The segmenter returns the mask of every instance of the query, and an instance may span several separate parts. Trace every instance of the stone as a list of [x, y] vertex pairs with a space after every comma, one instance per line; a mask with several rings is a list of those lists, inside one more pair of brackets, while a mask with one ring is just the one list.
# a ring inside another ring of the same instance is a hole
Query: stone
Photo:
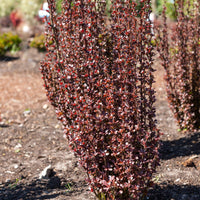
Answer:
[[48, 107], [48, 105], [46, 104], [45, 105], [44, 103], [43, 108], [45, 111]]
[[195, 161], [193, 160], [199, 156], [193, 155], [195, 156], [192, 156], [183, 162], [181, 164], [185, 167], [196, 167], [194, 162]]
[[48, 179], [52, 177], [52, 175], [53, 177], [55, 173], [51, 165], [47, 166], [39, 175], [39, 179]]

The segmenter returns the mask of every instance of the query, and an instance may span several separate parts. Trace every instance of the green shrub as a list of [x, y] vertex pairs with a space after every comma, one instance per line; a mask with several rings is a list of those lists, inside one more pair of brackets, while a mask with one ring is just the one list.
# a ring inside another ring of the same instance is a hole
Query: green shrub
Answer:
[[18, 35], [16, 35], [12, 33], [8, 32], [8, 33], [1, 34], [0, 37], [0, 56], [4, 56], [7, 51], [15, 52], [16, 51], [20, 49], [20, 46], [19, 46], [21, 42], [21, 40]]
[[38, 35], [34, 37], [30, 44], [30, 47], [37, 48], [39, 52], [40, 51], [46, 51], [45, 42], [45, 35], [43, 34], [39, 35]]
[[62, 4], [63, 0], [56, 0], [56, 4], [57, 12], [60, 13], [62, 12]]
[[[172, 1], [166, 0], [166, 5], [165, 3], [166, 9], [166, 13], [169, 18], [173, 20], [177, 19], [176, 18], [175, 9], [174, 3], [170, 2]], [[165, 0], [158, 0], [156, 1], [157, 11], [156, 9], [157, 14], [161, 15], [160, 14], [162, 13], [163, 9], [163, 7]]]
[[34, 18], [37, 14], [38, 16], [38, 9], [39, 11], [43, 2], [43, 0], [21, 0], [17, 7], [22, 13], [27, 21], [31, 22]]
[[0, 13], [0, 17], [8, 16], [14, 9], [19, 2], [18, 0], [12, 1], [14, 0], [1, 0]]

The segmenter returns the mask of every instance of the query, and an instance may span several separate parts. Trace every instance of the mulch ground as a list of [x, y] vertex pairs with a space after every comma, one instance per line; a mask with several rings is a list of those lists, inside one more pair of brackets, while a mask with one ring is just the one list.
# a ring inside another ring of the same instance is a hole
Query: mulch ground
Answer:
[[[78, 164], [78, 160], [68, 148], [66, 139], [63, 133], [61, 124], [57, 120], [53, 109], [47, 100], [41, 77], [39, 70], [40, 62], [45, 55], [34, 49], [26, 49], [13, 56], [8, 56], [0, 59], [0, 111], [2, 120], [0, 124], [0, 200], [28, 200], [35, 199], [70, 200], [92, 200], [97, 198], [90, 191], [89, 187], [85, 181], [86, 174]], [[155, 74], [156, 84], [155, 83], [157, 102], [156, 102], [158, 126], [163, 134], [161, 138], [162, 145], [160, 149], [161, 162], [154, 177], [155, 187], [150, 190], [146, 199], [155, 200], [200, 200], [200, 132], [188, 134], [179, 132], [167, 102], [163, 77], [164, 72], [159, 63], [158, 58], [155, 58], [155, 67], [157, 70]], [[40, 173], [50, 164], [54, 172], [50, 178], [44, 179], [39, 178]]]

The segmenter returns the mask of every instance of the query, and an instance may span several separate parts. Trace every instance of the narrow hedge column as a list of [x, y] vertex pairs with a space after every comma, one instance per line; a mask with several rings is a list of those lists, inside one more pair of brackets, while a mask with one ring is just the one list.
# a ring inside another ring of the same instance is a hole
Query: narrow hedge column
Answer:
[[149, 18], [150, 10], [150, 1], [141, 1], [138, 9], [138, 5], [132, 1], [111, 1], [110, 17], [104, 15], [107, 8], [105, 0], [99, 1], [85, 0], [75, 1], [63, 0], [63, 10], [61, 14], [57, 15], [54, 0], [48, 0], [50, 11], [50, 19], [46, 30], [48, 52], [46, 58], [41, 65], [41, 69], [48, 98], [56, 110], [58, 119], [62, 121], [69, 144], [79, 158], [81, 164], [88, 174], [88, 181], [92, 189], [98, 198], [103, 200], [117, 199], [121, 200], [138, 199], [145, 195], [152, 183], [151, 179], [158, 162], [159, 133], [156, 128], [155, 109], [153, 105], [155, 101], [154, 91], [152, 85], [154, 81], [152, 63], [153, 65], [153, 48], [151, 44], [151, 28]]
[[166, 8], [164, 8], [163, 13], [163, 19], [164, 23], [162, 27], [156, 27], [157, 37], [157, 41], [158, 49], [161, 58], [163, 62], [162, 64], [166, 72], [165, 81], [166, 79], [167, 91], [168, 99], [173, 112], [181, 131], [185, 131], [189, 132], [196, 131], [200, 129], [200, 69], [200, 24], [199, 22], [200, 14], [199, 10], [200, 6], [200, 1], [180, 0], [176, 0], [175, 3], [177, 20], [174, 25], [173, 30], [170, 30], [167, 23], [166, 12], [165, 13]]

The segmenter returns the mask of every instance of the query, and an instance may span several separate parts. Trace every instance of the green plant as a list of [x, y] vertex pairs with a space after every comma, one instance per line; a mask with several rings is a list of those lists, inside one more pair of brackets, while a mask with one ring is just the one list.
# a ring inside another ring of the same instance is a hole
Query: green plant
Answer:
[[4, 56], [7, 51], [11, 51], [12, 53], [15, 52], [20, 49], [20, 46], [19, 46], [21, 42], [21, 40], [18, 35], [16, 35], [10, 32], [6, 33], [4, 33], [0, 35], [0, 56]]
[[65, 184], [66, 193], [67, 192], [74, 190], [72, 188], [73, 184], [72, 183], [69, 183]]
[[[163, 10], [163, 8], [164, 4], [166, 8], [165, 12], [167, 17], [168, 17], [173, 20], [177, 20], [177, 17], [176, 8], [178, 5], [176, 0], [156, 0], [156, 14], [161, 15]], [[187, 15], [188, 15], [187, 9], [188, 11], [188, 9], [192, 10], [191, 9], [195, 8], [195, 4], [198, 3], [198, 0], [184, 0], [184, 14]]]
[[15, 182], [11, 184], [9, 184], [9, 188], [11, 189], [15, 189], [21, 179], [22, 178], [16, 178]]
[[62, 4], [63, 0], [56, 0], [56, 4], [57, 12], [60, 13], [62, 12]]
[[33, 21], [35, 16], [38, 14], [38, 10], [40, 9], [43, 2], [43, 0], [14, 0], [16, 1], [10, 0], [1, 0], [0, 13], [0, 17], [6, 16], [10, 15], [11, 12], [15, 10], [15, 11], [19, 11], [23, 16], [24, 19], [30, 22], [32, 22]]
[[30, 47], [36, 48], [40, 51], [46, 51], [45, 41], [46, 39], [45, 40], [45, 35], [43, 34], [39, 35], [38, 35], [34, 37], [30, 43]]
[[[151, 23], [148, 19], [151, 11], [150, 0], [142, 0], [139, 5], [132, 1], [111, 0], [110, 17], [110, 26], [106, 26], [105, 20], [106, 6], [106, 1], [83, 0], [79, 1], [64, 0], [61, 14], [57, 13], [55, 0], [48, 0], [50, 11], [50, 18], [47, 24], [46, 37], [47, 52], [45, 59], [41, 64], [41, 69], [48, 98], [55, 109], [59, 120], [63, 123], [65, 132], [70, 146], [79, 158], [80, 163], [86, 171], [91, 189], [100, 200], [128, 200], [132, 199], [136, 200], [142, 198], [153, 183], [151, 179], [159, 162], [158, 154], [159, 142], [159, 132], [156, 127], [155, 112], [155, 92], [153, 88], [154, 76], [153, 62], [154, 48], [152, 44]], [[53, 41], [52, 45], [48, 41]]]
[[16, 1], [10, 0], [1, 0], [0, 7], [0, 17], [8, 16], [11, 12], [12, 11], [13, 11], [15, 7], [16, 7], [19, 2], [19, 0], [14, 0]]
[[156, 3], [156, 11], [158, 15], [161, 15], [163, 10], [163, 5], [165, 4], [166, 7], [166, 15], [173, 20], [177, 19], [176, 18], [176, 16], [174, 2], [170, 1], [171, 0], [166, 0], [166, 5], [165, 2], [165, 0], [157, 0]]
[[24, 17], [27, 21], [31, 22], [33, 21], [35, 16], [38, 15], [38, 10], [40, 9], [43, 2], [43, 0], [19, 0], [21, 1], [17, 4], [16, 9], [17, 9], [22, 12], [22, 13]]

